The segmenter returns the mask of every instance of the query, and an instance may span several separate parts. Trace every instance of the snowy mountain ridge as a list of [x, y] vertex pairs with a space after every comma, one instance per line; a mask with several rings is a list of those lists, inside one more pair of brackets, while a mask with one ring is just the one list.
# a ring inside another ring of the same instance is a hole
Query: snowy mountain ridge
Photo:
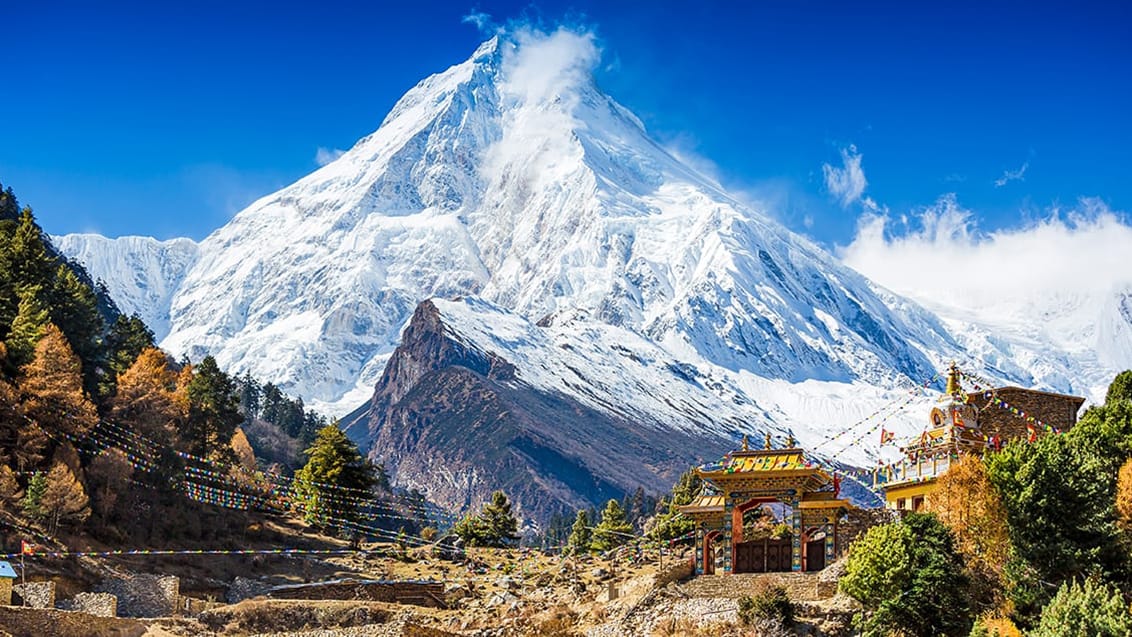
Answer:
[[199, 255], [197, 243], [184, 238], [161, 241], [148, 237], [130, 236], [111, 239], [95, 234], [73, 234], [64, 236], [53, 236], [49, 239], [65, 255], [83, 264], [95, 279], [105, 284], [115, 302], [126, 315], [137, 314], [154, 333], [156, 339], [160, 341], [170, 332], [169, 311], [174, 294]]

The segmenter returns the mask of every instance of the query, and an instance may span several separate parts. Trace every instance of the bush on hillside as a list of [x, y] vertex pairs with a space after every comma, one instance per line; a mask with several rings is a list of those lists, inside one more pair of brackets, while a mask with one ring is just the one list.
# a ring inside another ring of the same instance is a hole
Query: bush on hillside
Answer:
[[768, 586], [752, 595], [743, 597], [738, 600], [738, 615], [741, 622], [745, 625], [757, 625], [769, 620], [788, 628], [793, 626], [795, 622], [795, 610], [786, 589], [781, 586]]
[[1091, 637], [1126, 637], [1132, 634], [1132, 613], [1122, 594], [1116, 587], [1087, 579], [1083, 584], [1072, 582], [1064, 583], [1043, 611], [1037, 629], [1031, 633], [1032, 637], [1069, 637], [1087, 634]]
[[933, 514], [910, 514], [900, 521], [874, 527], [850, 546], [845, 575], [840, 582], [841, 589], [863, 605], [865, 612], [855, 620], [863, 634], [869, 637], [901, 633], [911, 636], [968, 635], [972, 624], [968, 598], [968, 581], [951, 533]]

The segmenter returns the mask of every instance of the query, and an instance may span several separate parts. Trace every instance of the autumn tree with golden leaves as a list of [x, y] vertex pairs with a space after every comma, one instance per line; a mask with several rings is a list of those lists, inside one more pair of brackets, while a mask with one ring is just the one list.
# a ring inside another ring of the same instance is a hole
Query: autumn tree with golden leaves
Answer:
[[48, 530], [51, 534], [56, 534], [60, 526], [69, 526], [82, 524], [90, 516], [89, 500], [82, 485], [71, 470], [65, 463], [60, 462], [55, 464], [47, 475], [46, 486], [40, 504], [45, 516]]
[[187, 413], [177, 395], [178, 374], [168, 368], [166, 355], [158, 348], [148, 348], [143, 350], [129, 367], [118, 375], [115, 395], [110, 401], [109, 417], [114, 422], [127, 424], [148, 438], [168, 441], [172, 439], [178, 424], [184, 420]]
[[926, 509], [935, 514], [954, 534], [958, 550], [971, 571], [973, 582], [982, 583], [981, 590], [984, 604], [998, 605], [1001, 601], [1001, 581], [1009, 557], [1010, 543], [1005, 509], [1000, 496], [989, 479], [983, 460], [977, 456], [965, 455], [938, 479], [936, 490], [927, 496]]
[[97, 411], [84, 392], [80, 362], [60, 330], [51, 323], [44, 327], [43, 337], [36, 346], [34, 360], [24, 367], [24, 374], [20, 382], [26, 415], [49, 435], [82, 436], [97, 423]]
[[1128, 458], [1121, 467], [1118, 474], [1116, 497], [1116, 508], [1119, 518], [1120, 525], [1128, 539], [1132, 543], [1132, 458]]
[[[37, 424], [27, 419], [18, 389], [0, 375], [0, 464], [14, 467], [20, 471], [28, 470], [42, 460], [42, 454], [47, 438]], [[4, 345], [0, 342], [0, 363], [4, 360], [6, 353]]]

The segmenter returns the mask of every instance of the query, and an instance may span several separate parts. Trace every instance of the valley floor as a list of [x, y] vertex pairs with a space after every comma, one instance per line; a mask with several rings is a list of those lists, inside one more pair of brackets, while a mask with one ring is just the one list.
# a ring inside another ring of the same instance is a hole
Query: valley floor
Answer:
[[[144, 618], [102, 617], [53, 609], [0, 607], [0, 629], [13, 637], [51, 634], [61, 637], [104, 635], [131, 637], [243, 636], [298, 637], [399, 635], [417, 637], [466, 636], [559, 635], [671, 637], [677, 635], [762, 635], [739, 624], [737, 599], [771, 583], [787, 587], [801, 617], [793, 632], [782, 634], [845, 635], [853, 607], [851, 601], [835, 594], [838, 563], [819, 573], [690, 577], [688, 555], [646, 553], [614, 559], [548, 556], [532, 550], [471, 549], [466, 560], [454, 561], [433, 557], [426, 548], [401, 553], [392, 545], [373, 545], [358, 553], [329, 558], [306, 558], [287, 569], [258, 563], [237, 577], [225, 566], [230, 605], [215, 592], [198, 599], [199, 586], [184, 588], [177, 616]], [[374, 587], [410, 587], [424, 581], [444, 592], [440, 599], [400, 595], [396, 601], [375, 601]], [[281, 583], [290, 583], [290, 588], [265, 590]], [[279, 599], [283, 596], [317, 599]], [[239, 602], [233, 598], [254, 595]], [[172, 573], [177, 565], [165, 564]]]

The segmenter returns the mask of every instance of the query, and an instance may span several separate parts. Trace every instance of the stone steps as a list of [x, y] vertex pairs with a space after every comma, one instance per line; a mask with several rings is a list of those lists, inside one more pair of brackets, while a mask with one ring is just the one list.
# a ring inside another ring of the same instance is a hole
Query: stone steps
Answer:
[[832, 597], [836, 591], [836, 583], [823, 581], [817, 572], [810, 573], [755, 573], [700, 575], [681, 584], [681, 590], [690, 597], [736, 599], [757, 593], [770, 586], [784, 586], [793, 601], [816, 601]]

